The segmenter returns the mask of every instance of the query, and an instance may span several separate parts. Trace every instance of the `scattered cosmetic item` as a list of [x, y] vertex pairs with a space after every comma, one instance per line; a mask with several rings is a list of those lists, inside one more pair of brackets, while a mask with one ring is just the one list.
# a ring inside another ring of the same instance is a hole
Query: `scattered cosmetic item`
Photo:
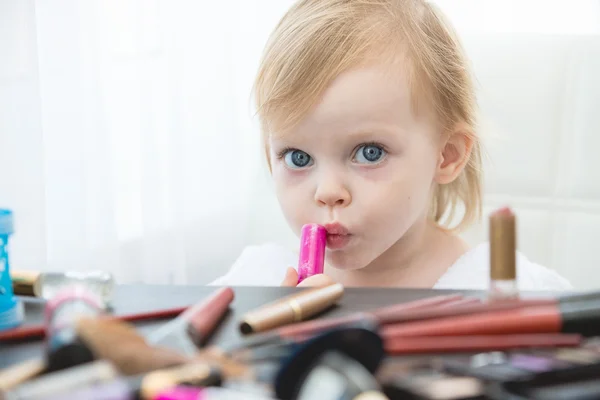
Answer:
[[210, 295], [197, 304], [191, 307], [177, 318], [166, 324], [150, 335], [148, 341], [152, 344], [175, 349], [189, 355], [196, 353], [198, 349], [203, 346], [229, 310], [230, 305], [234, 299], [234, 291], [228, 287], [224, 287], [216, 290]]
[[220, 386], [222, 382], [222, 375], [221, 371], [218, 367], [201, 362], [189, 363], [180, 366], [167, 369], [153, 371], [139, 378], [139, 384], [135, 385], [139, 387], [138, 396], [141, 400], [155, 400], [164, 391], [180, 385], [200, 387], [213, 386]]
[[600, 389], [598, 377], [600, 373], [600, 351], [584, 342], [579, 348], [530, 349], [519, 352], [486, 352], [471, 355], [437, 358], [430, 363], [430, 372], [471, 378], [477, 380], [485, 389], [485, 399], [537, 399], [541, 400], [568, 399], [586, 400], [600, 398]]
[[600, 398], [600, 364], [590, 364], [588, 365], [578, 365], [570, 367], [559, 366], [558, 368], [549, 368], [540, 372], [533, 371], [532, 375], [525, 378], [519, 378], [494, 384], [490, 384], [486, 392], [490, 399], [494, 400], [507, 399], [550, 400], [588, 400]]
[[111, 303], [115, 284], [114, 277], [110, 273], [103, 271], [78, 271], [56, 272], [45, 272], [22, 270], [13, 270], [11, 273], [13, 288], [15, 294], [26, 296], [33, 296], [49, 300], [55, 296], [66, 287], [77, 285], [78, 286], [85, 287], [88, 292], [92, 293], [101, 300], [104, 308], [109, 307]]
[[154, 400], [160, 392], [178, 385], [194, 386], [201, 387], [221, 384], [222, 378], [220, 370], [216, 367], [204, 363], [194, 362], [171, 368], [155, 370], [145, 374], [127, 377], [122, 376], [104, 360], [76, 367], [49, 374], [28, 382], [5, 394], [6, 400], [45, 400], [62, 399], [127, 400], [131, 399]]
[[[144, 321], [176, 317], [189, 308], [187, 307], [179, 307], [170, 309], [156, 310], [145, 312], [132, 314], [118, 315], [114, 315], [106, 314], [99, 318], [103, 319], [111, 319], [130, 322], [139, 321]], [[33, 326], [22, 327], [0, 332], [0, 342], [7, 341], [15, 341], [19, 340], [45, 338], [46, 333], [44, 325], [31, 325]]]
[[585, 342], [581, 346], [568, 348], [560, 347], [547, 349], [523, 350], [528, 352], [510, 352], [492, 351], [471, 355], [440, 358], [436, 363], [438, 368], [451, 374], [475, 377], [484, 381], [503, 382], [520, 379], [529, 379], [534, 375], [551, 371], [566, 370], [576, 371], [580, 366], [584, 367], [590, 365], [600, 366], [600, 351], [587, 347]]
[[450, 353], [504, 350], [510, 350], [535, 347], [539, 348], [550, 347], [559, 347], [578, 346], [582, 341], [582, 337], [577, 334], [499, 334], [501, 335], [459, 336], [404, 336], [388, 337], [384, 336], [386, 352], [390, 355]]
[[245, 392], [219, 387], [210, 387], [198, 388], [186, 386], [175, 386], [164, 391], [157, 395], [153, 400], [269, 400], [273, 398], [251, 393]]
[[[317, 336], [295, 349], [288, 358], [284, 359], [274, 381], [274, 386], [276, 397], [283, 400], [319, 398], [324, 400], [333, 399], [347, 398], [349, 392], [355, 396], [364, 391], [378, 390], [378, 386], [372, 376], [379, 367], [385, 356], [382, 340], [373, 327], [336, 329]], [[314, 396], [319, 381], [324, 382], [321, 386], [324, 390], [316, 397]], [[298, 396], [304, 391], [303, 397]], [[324, 389], [328, 386], [329, 392]]]
[[425, 368], [421, 369], [415, 368], [400, 374], [390, 376], [382, 381], [383, 390], [390, 400], [470, 400], [481, 400], [485, 399], [484, 395], [485, 389], [484, 383], [476, 378], [460, 376], [455, 376], [437, 371], [435, 369]]
[[109, 382], [117, 378], [119, 374], [117, 370], [111, 363], [103, 360], [93, 362], [54, 372], [45, 374], [35, 379], [26, 382], [4, 393], [4, 398], [8, 400], [37, 400], [45, 397], [65, 394], [88, 387]]
[[496, 211], [490, 215], [489, 221], [490, 261], [490, 299], [495, 300], [513, 299], [518, 296], [517, 274], [516, 267], [516, 235], [515, 216], [511, 209], [506, 207]]
[[302, 227], [300, 243], [300, 251], [298, 267], [298, 283], [311, 276], [318, 274], [322, 274], [324, 270], [324, 265], [325, 251], [327, 239], [327, 231], [323, 226], [316, 224], [307, 224]]
[[239, 350], [231, 354], [232, 359], [241, 362], [254, 364], [258, 362], [278, 362], [294, 353], [304, 346], [306, 342], [313, 340], [316, 337], [332, 332], [340, 331], [347, 332], [351, 330], [358, 330], [365, 329], [376, 333], [378, 326], [373, 321], [366, 319], [365, 320], [357, 321], [333, 328], [311, 335], [300, 336], [255, 347], [251, 347], [244, 350]]
[[3, 391], [9, 390], [21, 384], [26, 381], [34, 378], [44, 372], [46, 365], [44, 360], [40, 358], [31, 359], [7, 368], [0, 371], [0, 399]]
[[150, 346], [133, 326], [121, 321], [92, 318], [82, 318], [77, 321], [76, 332], [79, 341], [98, 358], [110, 361], [120, 373], [127, 376], [145, 373], [153, 370], [180, 365], [191, 360], [189, 358], [168, 348]]
[[307, 319], [331, 307], [343, 296], [344, 290], [343, 285], [338, 283], [325, 286], [306, 289], [298, 293], [283, 298], [274, 302], [267, 304], [245, 314], [240, 325], [240, 331], [244, 334], [260, 332]]
[[[427, 299], [390, 306], [368, 312], [354, 314], [344, 317], [318, 320], [289, 325], [264, 334], [251, 337], [241, 344], [226, 350], [232, 354], [250, 348], [269, 344], [274, 345], [302, 341], [311, 336], [335, 327], [341, 327], [351, 325], [357, 322], [369, 320], [380, 325], [384, 333], [388, 326], [400, 326], [404, 323], [437, 319], [465, 315], [489, 313], [495, 311], [519, 309], [529, 307], [547, 305], [555, 305], [558, 300], [553, 298], [541, 299], [524, 299], [512, 301], [485, 303], [467, 301], [463, 302], [450, 297], [438, 296]], [[569, 298], [565, 297], [561, 301], [567, 302]]]
[[9, 238], [14, 232], [13, 215], [12, 211], [4, 209], [0, 209], [0, 332], [13, 328], [21, 324], [24, 318], [24, 310], [23, 303], [13, 294], [10, 272], [10, 267], [8, 247]]
[[67, 392], [63, 392], [42, 397], [34, 400], [135, 400], [137, 397], [137, 390], [129, 381], [123, 378], [117, 378], [113, 380], [103, 383], [83, 387]]
[[367, 312], [357, 312], [346, 316], [313, 320], [297, 323], [282, 327], [260, 334], [256, 334], [239, 342], [229, 345], [220, 346], [222, 350], [228, 353], [232, 353], [238, 350], [244, 350], [248, 348], [281, 342], [301, 336], [303, 337], [316, 334], [321, 333], [332, 328], [340, 327], [360, 321], [365, 320], [377, 320], [380, 316], [384, 318], [388, 316], [410, 310], [422, 310], [426, 308], [439, 306], [462, 298], [462, 295], [456, 295], [455, 294], [430, 297], [384, 307]]
[[567, 301], [567, 302], [549, 305], [519, 308], [508, 310], [493, 311], [479, 314], [455, 316], [431, 320], [392, 324], [382, 327], [382, 333], [384, 337], [415, 336], [439, 336], [519, 334], [532, 333], [573, 333], [585, 336], [595, 336], [600, 334], [600, 301]]
[[47, 370], [54, 371], [93, 361], [96, 357], [89, 347], [78, 338], [76, 327], [78, 319], [83, 317], [96, 318], [103, 313], [102, 303], [84, 287], [75, 286], [66, 288], [46, 303], [45, 312]]
[[[516, 334], [514, 335], [490, 335], [468, 336], [417, 336], [383, 337], [387, 354], [398, 356], [403, 355], [434, 354], [504, 350], [514, 350], [533, 347], [541, 348], [572, 347], [580, 345], [583, 339], [579, 334]], [[310, 336], [294, 341], [263, 346], [234, 354], [234, 359], [248, 363], [253, 363], [267, 361], [279, 361], [294, 352], [302, 343], [311, 340]]]
[[355, 399], [360, 396], [367, 393], [373, 397], [377, 392], [379, 399], [387, 399], [381, 392], [381, 389], [373, 374], [369, 371], [361, 364], [353, 359], [337, 352], [328, 352], [323, 355], [308, 372], [302, 381], [297, 394], [290, 399], [304, 400], [317, 399], [327, 400], [348, 399]]

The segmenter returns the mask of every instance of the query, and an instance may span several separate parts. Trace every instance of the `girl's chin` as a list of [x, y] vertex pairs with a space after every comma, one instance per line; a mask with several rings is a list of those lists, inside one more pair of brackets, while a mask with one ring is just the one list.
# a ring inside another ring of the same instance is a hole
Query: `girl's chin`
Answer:
[[352, 256], [351, 254], [345, 253], [342, 251], [336, 251], [334, 252], [328, 252], [327, 257], [327, 264], [333, 268], [337, 270], [346, 271], [358, 270], [364, 268], [365, 264], [361, 263], [357, 263], [357, 258]]

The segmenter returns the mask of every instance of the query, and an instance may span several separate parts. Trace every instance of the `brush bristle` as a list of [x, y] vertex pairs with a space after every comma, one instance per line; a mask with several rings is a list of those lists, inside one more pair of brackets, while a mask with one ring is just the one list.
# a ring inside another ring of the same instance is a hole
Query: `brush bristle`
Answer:
[[148, 345], [144, 338], [138, 333], [132, 325], [120, 321], [109, 319], [90, 319], [86, 318], [78, 320], [77, 331], [80, 338], [93, 352], [97, 358], [107, 360], [113, 363], [122, 375], [135, 375], [182, 364], [191, 360], [181, 354], [168, 349]]

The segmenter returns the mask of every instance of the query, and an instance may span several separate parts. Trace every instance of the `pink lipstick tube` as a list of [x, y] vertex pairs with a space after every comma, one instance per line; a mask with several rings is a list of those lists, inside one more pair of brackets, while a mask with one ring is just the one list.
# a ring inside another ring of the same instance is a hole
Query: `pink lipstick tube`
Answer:
[[317, 224], [307, 224], [302, 227], [301, 236], [301, 243], [298, 268], [298, 283], [313, 275], [322, 274], [324, 270], [324, 265], [325, 251], [327, 236], [327, 232], [324, 227]]

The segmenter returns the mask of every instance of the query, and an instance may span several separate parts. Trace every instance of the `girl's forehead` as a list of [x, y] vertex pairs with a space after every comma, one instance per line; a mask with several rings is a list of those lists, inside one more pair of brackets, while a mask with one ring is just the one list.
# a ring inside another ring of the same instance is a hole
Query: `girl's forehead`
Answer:
[[324, 92], [323, 96], [316, 103], [296, 124], [285, 129], [275, 129], [272, 133], [277, 138], [292, 135], [326, 130], [331, 131], [357, 132], [378, 129], [392, 125], [403, 126], [411, 124], [414, 118], [411, 99], [411, 91], [406, 76], [400, 68], [391, 72], [389, 68], [378, 66], [371, 66], [352, 69], [338, 76]]

